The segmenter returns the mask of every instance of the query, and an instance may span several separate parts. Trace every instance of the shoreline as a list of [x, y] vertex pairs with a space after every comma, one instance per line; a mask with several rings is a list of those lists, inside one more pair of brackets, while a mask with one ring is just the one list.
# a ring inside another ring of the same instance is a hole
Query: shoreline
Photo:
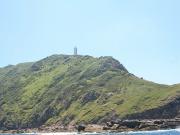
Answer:
[[[121, 134], [126, 133], [149, 133], [160, 132], [175, 131], [180, 132], [180, 128], [175, 128], [177, 129], [166, 129], [162, 130], [164, 129], [158, 130], [146, 130], [142, 131], [144, 130], [140, 131], [131, 131], [117, 132], [111, 131], [97, 132], [85, 132], [87, 131], [83, 132], [80, 132], [81, 133], [87, 134], [91, 134], [106, 133], [123, 133]], [[67, 132], [63, 131], [65, 132], [32, 132], [18, 133], [16, 134], [25, 134], [29, 135], [33, 134], [42, 135], [51, 135], [49, 134], [53, 135], [51, 134], [56, 135], [62, 135], [60, 134], [65, 135], [63, 134], [70, 135], [78, 134], [80, 133], [78, 132], [74, 132], [66, 131]], [[12, 134], [10, 133], [14, 134], [11, 132], [7, 132], [3, 134]], [[1, 135], [1, 131], [0, 133]]]
[[[79, 130], [86, 133], [92, 133], [97, 132], [95, 133], [114, 132], [129, 132], [148, 131], [167, 130], [173, 129], [177, 129], [180, 125], [180, 119], [154, 119], [152, 120], [124, 120], [110, 121], [105, 124], [99, 125], [101, 124], [90, 124], [84, 125], [84, 129]], [[42, 133], [40, 134], [47, 133], [78, 133], [78, 129], [77, 131], [78, 126], [73, 125], [63, 126], [56, 125], [53, 125], [49, 126], [42, 126], [38, 128], [31, 128], [12, 130], [0, 130], [0, 133], [25, 133], [29, 134], [34, 133]]]

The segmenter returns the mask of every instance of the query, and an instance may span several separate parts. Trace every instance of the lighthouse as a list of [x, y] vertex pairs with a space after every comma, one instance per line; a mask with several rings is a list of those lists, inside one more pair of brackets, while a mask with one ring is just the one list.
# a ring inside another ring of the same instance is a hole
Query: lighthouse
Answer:
[[76, 57], [77, 53], [77, 47], [74, 47], [74, 54]]

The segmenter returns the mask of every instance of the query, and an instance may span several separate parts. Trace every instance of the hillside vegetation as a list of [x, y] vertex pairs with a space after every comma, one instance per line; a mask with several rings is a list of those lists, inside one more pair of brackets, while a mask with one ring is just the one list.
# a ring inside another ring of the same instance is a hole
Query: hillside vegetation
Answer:
[[88, 56], [54, 55], [36, 62], [19, 64], [15, 66], [10, 65], [0, 69], [0, 129], [13, 129], [31, 127], [38, 127], [42, 125], [61, 124], [65, 125], [83, 122], [86, 123], [101, 123], [111, 118], [124, 118], [132, 114], [139, 113], [165, 105], [178, 97], [180, 90], [180, 85], [175, 85], [171, 86], [158, 84], [141, 79], [128, 72], [126, 68], [116, 60], [111, 57], [104, 57], [96, 58]]

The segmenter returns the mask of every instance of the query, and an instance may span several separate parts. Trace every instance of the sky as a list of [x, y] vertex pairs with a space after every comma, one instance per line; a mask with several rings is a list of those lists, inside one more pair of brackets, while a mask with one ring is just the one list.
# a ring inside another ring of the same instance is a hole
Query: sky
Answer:
[[55, 54], [73, 54], [74, 45], [78, 47], [78, 53], [82, 55], [90, 55], [95, 57], [104, 56], [112, 56], [117, 59], [132, 73], [139, 77], [162, 84], [173, 84], [180, 83], [180, 1], [178, 0], [0, 0], [0, 68], [10, 64], [14, 64], [39, 60], [45, 57]]

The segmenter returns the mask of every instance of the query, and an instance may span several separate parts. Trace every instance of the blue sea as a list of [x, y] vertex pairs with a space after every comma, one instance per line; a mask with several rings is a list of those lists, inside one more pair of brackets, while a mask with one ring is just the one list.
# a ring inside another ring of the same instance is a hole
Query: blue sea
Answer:
[[107, 132], [103, 133], [37, 133], [21, 134], [0, 134], [1, 135], [180, 135], [180, 129], [175, 129], [173, 130], [167, 130], [151, 131], [146, 131], [132, 132], [116, 133], [111, 133]]

